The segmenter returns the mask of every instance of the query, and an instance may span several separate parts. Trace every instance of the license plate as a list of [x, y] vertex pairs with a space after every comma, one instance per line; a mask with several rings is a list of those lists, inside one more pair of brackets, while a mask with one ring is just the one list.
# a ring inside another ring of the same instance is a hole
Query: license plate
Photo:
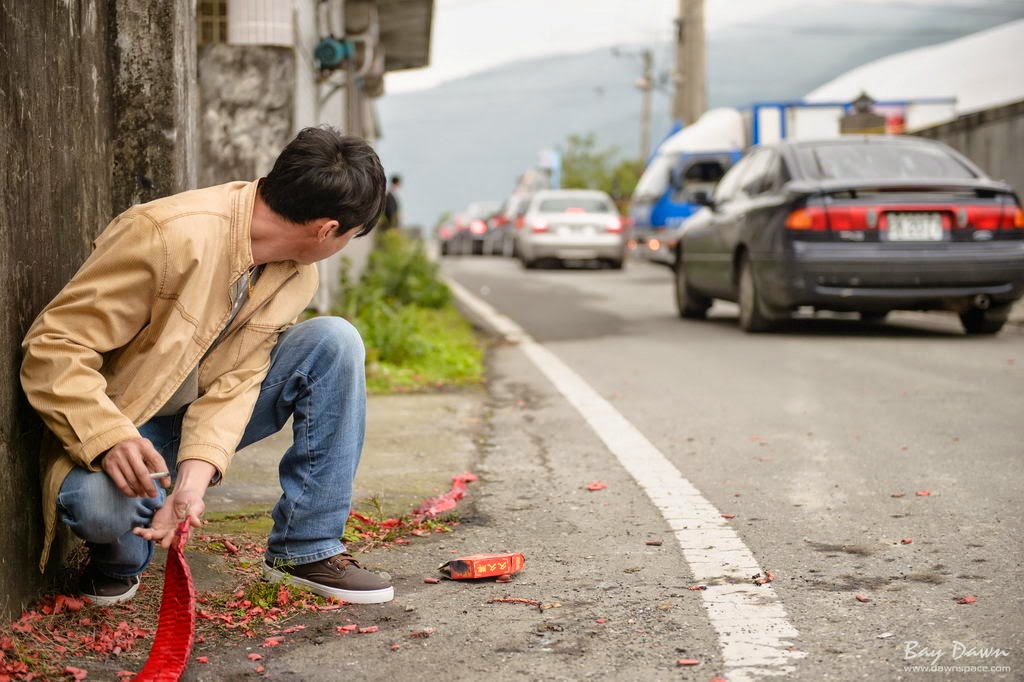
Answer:
[[557, 227], [556, 233], [560, 235], [569, 235], [576, 234], [591, 235], [595, 234], [596, 230], [595, 226], [591, 225], [561, 225]]
[[941, 213], [915, 212], [893, 212], [887, 214], [888, 228], [888, 241], [943, 241], [943, 235]]

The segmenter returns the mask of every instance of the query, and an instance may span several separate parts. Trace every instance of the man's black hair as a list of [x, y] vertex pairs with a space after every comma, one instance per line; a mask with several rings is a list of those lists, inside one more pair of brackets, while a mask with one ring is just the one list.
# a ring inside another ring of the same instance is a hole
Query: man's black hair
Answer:
[[278, 156], [271, 171], [260, 184], [260, 194], [271, 210], [296, 224], [320, 218], [331, 218], [340, 222], [339, 235], [361, 226], [358, 237], [369, 233], [383, 212], [386, 189], [386, 178], [381, 162], [372, 147], [362, 138], [345, 135], [328, 126], [303, 128]]

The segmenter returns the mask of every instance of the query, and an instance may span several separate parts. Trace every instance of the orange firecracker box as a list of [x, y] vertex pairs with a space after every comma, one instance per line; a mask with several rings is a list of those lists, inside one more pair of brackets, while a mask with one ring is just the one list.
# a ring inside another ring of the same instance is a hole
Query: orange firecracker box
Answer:
[[506, 554], [479, 554], [460, 557], [450, 560], [438, 568], [452, 579], [466, 579], [494, 577], [516, 573], [523, 568], [525, 561], [523, 554], [519, 553], [510, 553]]

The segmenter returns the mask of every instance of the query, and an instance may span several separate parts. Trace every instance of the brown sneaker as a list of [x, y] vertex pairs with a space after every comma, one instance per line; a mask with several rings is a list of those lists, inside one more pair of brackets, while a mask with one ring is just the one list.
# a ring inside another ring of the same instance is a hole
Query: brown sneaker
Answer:
[[279, 564], [273, 567], [265, 562], [263, 566], [263, 577], [271, 582], [285, 582], [311, 591], [321, 596], [340, 599], [351, 603], [362, 604], [384, 603], [394, 599], [394, 590], [388, 581], [377, 574], [365, 569], [348, 553], [343, 553], [318, 561], [299, 565]]
[[79, 582], [79, 590], [81, 595], [89, 599], [96, 606], [108, 606], [128, 601], [134, 597], [140, 585], [140, 578], [136, 576], [125, 578], [119, 578], [107, 576], [95, 570], [89, 566]]

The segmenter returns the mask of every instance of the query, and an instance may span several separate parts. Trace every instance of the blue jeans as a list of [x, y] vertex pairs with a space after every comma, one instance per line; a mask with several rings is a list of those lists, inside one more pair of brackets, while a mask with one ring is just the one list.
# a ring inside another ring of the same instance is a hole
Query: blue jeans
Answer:
[[[284, 454], [279, 465], [279, 478], [283, 493], [272, 512], [274, 525], [268, 541], [267, 562], [283, 561], [298, 564], [313, 562], [346, 551], [341, 539], [350, 508], [353, 482], [363, 446], [366, 408], [363, 341], [353, 326], [339, 317], [318, 317], [293, 326], [282, 334], [271, 355], [271, 366], [238, 449], [276, 433], [293, 416], [293, 444]], [[131, 533], [133, 528], [148, 526], [156, 510], [164, 504], [165, 493], [158, 485], [158, 498], [124, 496], [105, 473], [76, 468], [66, 477], [58, 496], [58, 512], [72, 531], [87, 542], [93, 565], [102, 573], [119, 578], [140, 574], [152, 559], [153, 543]], [[154, 418], [138, 429], [164, 458], [173, 476], [180, 440], [183, 415]]]

